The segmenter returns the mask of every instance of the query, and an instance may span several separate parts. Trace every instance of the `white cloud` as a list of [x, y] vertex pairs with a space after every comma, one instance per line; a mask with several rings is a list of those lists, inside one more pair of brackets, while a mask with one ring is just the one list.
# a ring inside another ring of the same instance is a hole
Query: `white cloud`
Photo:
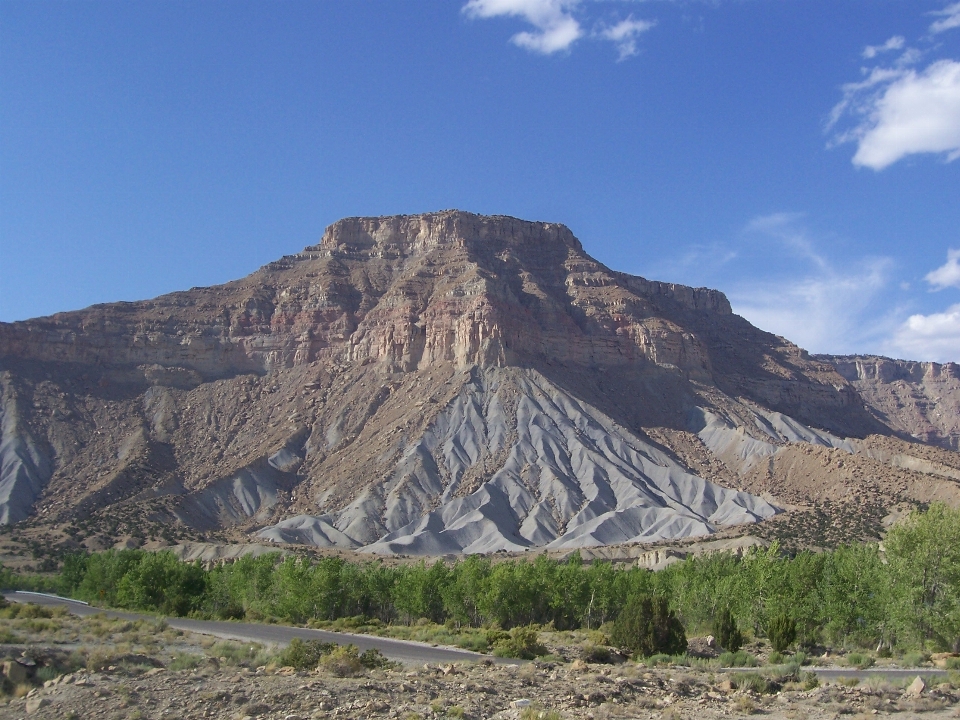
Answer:
[[[487, 19], [499, 17], [518, 17], [535, 27], [534, 31], [523, 31], [512, 36], [511, 43], [531, 51], [547, 55], [571, 49], [575, 42], [586, 35], [582, 25], [575, 15], [584, 8], [582, 0], [468, 0], [461, 11], [472, 19]], [[589, 34], [590, 38], [613, 42], [618, 51], [620, 61], [637, 54], [637, 40], [640, 35], [655, 26], [656, 21], [638, 20], [631, 16], [612, 25], [597, 23], [593, 25], [599, 28]]]
[[935, 21], [930, 27], [930, 32], [936, 34], [948, 30], [960, 27], [960, 2], [956, 2], [946, 7], [941, 11], [930, 13], [931, 15], [940, 16], [944, 19]]
[[579, 0], [469, 0], [462, 10], [468, 17], [483, 19], [506, 16], [522, 18], [535, 27], [535, 32], [526, 31], [515, 34], [511, 39], [514, 44], [534, 52], [546, 54], [567, 50], [584, 34], [579, 22], [573, 16], [570, 11], [579, 4]]
[[[960, 362], [960, 304], [954, 304], [942, 312], [912, 315], [896, 329], [887, 345], [886, 353], [912, 359], [945, 362]], [[948, 249], [946, 263], [927, 274], [924, 279], [937, 291], [950, 287], [960, 288], [960, 250]]]
[[[763, 256], [768, 259], [768, 278], [760, 281], [754, 278], [744, 279], [727, 290], [734, 310], [760, 328], [778, 334], [813, 352], [841, 353], [862, 352], [865, 345], [875, 343], [898, 324], [877, 310], [877, 300], [888, 285], [892, 261], [888, 258], [864, 258], [857, 262], [834, 263], [818, 249], [824, 239], [818, 240], [802, 223], [803, 214], [782, 212], [753, 218], [744, 228], [744, 238], [753, 243], [761, 242]], [[778, 278], [769, 277], [777, 271], [780, 267]]]
[[928, 315], [918, 314], [910, 316], [896, 331], [886, 353], [911, 359], [942, 362], [960, 362], [960, 304], [955, 304], [943, 312]]
[[860, 120], [855, 127], [837, 136], [835, 142], [857, 141], [858, 147], [853, 159], [854, 164], [879, 171], [907, 156], [920, 153], [945, 154], [947, 162], [960, 158], [960, 62], [940, 59], [922, 71], [873, 68], [866, 80], [844, 86], [845, 97], [833, 110], [828, 128], [832, 127], [845, 115], [859, 116]]
[[902, 36], [894, 36], [887, 40], [883, 45], [873, 46], [868, 46], [863, 50], [862, 55], [864, 58], [871, 59], [882, 53], [893, 50], [899, 50], [903, 48], [905, 44], [905, 38]]
[[655, 21], [636, 20], [631, 16], [612, 26], [605, 28], [598, 33], [601, 37], [614, 43], [619, 53], [619, 62], [637, 53], [637, 39], [639, 35], [655, 26]]
[[924, 279], [933, 286], [934, 290], [941, 290], [948, 287], [955, 287], [960, 289], [960, 250], [948, 249], [947, 262], [942, 266], [932, 271], [926, 275]]
[[810, 262], [822, 271], [828, 267], [827, 261], [817, 251], [805, 228], [799, 225], [799, 221], [804, 217], [802, 213], [787, 212], [780, 212], [757, 217], [751, 220], [744, 229], [749, 233], [760, 233], [765, 234], [777, 240], [800, 257]]
[[734, 310], [758, 327], [782, 336], [811, 352], [850, 353], [862, 351], [864, 346], [883, 332], [888, 321], [873, 316], [875, 299], [887, 284], [891, 261], [885, 258], [866, 260], [842, 273], [828, 266], [794, 280], [745, 284], [729, 293]]

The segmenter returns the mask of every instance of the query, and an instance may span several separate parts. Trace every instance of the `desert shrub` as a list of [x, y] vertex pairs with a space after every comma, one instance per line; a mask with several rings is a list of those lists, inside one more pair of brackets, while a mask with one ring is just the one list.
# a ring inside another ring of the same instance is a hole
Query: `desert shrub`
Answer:
[[168, 669], [176, 671], [183, 670], [191, 670], [196, 668], [204, 661], [204, 657], [196, 654], [178, 652], [168, 664]]
[[874, 664], [874, 658], [863, 653], [849, 653], [845, 659], [847, 665], [861, 669], [866, 669]]
[[722, 654], [719, 658], [720, 667], [756, 667], [758, 664], [756, 657], [751, 654], [741, 650], [734, 653], [727, 652]]
[[775, 651], [769, 655], [767, 662], [771, 665], [776, 665], [780, 664], [784, 662], [784, 657], [782, 653]]
[[536, 626], [519, 626], [512, 629], [505, 637], [501, 637], [494, 645], [494, 655], [501, 657], [509, 657], [529, 660], [546, 654], [547, 650], [539, 641], [539, 636]]
[[628, 602], [614, 623], [612, 638], [614, 644], [627, 649], [634, 654], [646, 657], [661, 653], [672, 655], [682, 654], [686, 651], [687, 643], [684, 629], [664, 597], [651, 597], [634, 596]]
[[737, 698], [735, 704], [738, 711], [745, 715], [751, 715], [757, 711], [757, 706], [749, 696], [743, 695]]
[[479, 634], [462, 634], [456, 636], [454, 644], [458, 647], [476, 652], [485, 652], [489, 650], [489, 644], [486, 639], [485, 635]]
[[767, 625], [767, 635], [773, 649], [780, 653], [784, 652], [795, 641], [797, 634], [796, 622], [786, 614], [779, 614], [770, 619]]
[[49, 619], [54, 617], [53, 609], [32, 603], [11, 603], [0, 612], [0, 617], [8, 619]]
[[724, 650], [735, 653], [742, 647], [743, 641], [743, 637], [741, 632], [731, 611], [727, 608], [723, 608], [717, 614], [714, 620], [713, 633], [717, 642]]
[[253, 661], [263, 650], [263, 645], [228, 641], [222, 641], [213, 645], [208, 652], [208, 654], [229, 665], [242, 665]]
[[739, 689], [748, 690], [760, 694], [769, 693], [775, 691], [773, 685], [766, 677], [755, 672], [747, 673], [734, 673], [731, 677], [731, 682]]
[[280, 654], [278, 658], [280, 665], [293, 667], [299, 670], [312, 669], [317, 667], [322, 657], [330, 653], [338, 646], [334, 643], [328, 643], [317, 640], [310, 640], [304, 641], [299, 638], [294, 638], [290, 643]]
[[795, 661], [766, 668], [763, 673], [766, 677], [781, 684], [788, 682], [799, 682], [801, 676], [800, 667]]
[[665, 653], [655, 653], [655, 654], [648, 656], [645, 660], [647, 664], [652, 666], [661, 665], [668, 665], [672, 664], [672, 656]]
[[509, 638], [509, 632], [497, 628], [493, 628], [486, 631], [484, 638], [488, 647], [494, 647], [497, 643]]
[[944, 666], [946, 670], [960, 670], [960, 657], [950, 657], [945, 659], [945, 666]]
[[907, 667], [920, 667], [926, 662], [929, 656], [921, 652], [910, 652], [903, 655], [900, 662]]
[[90, 653], [86, 659], [86, 668], [92, 672], [101, 671], [112, 665], [116, 664], [121, 656], [106, 649], [97, 649]]
[[591, 644], [583, 645], [581, 653], [581, 659], [586, 662], [600, 664], [608, 664], [612, 662], [612, 654], [609, 648], [604, 646], [599, 646]]
[[338, 677], [353, 677], [362, 673], [364, 668], [357, 648], [353, 644], [338, 646], [320, 658], [319, 667]]
[[362, 666], [367, 669], [387, 668], [398, 664], [386, 658], [377, 648], [371, 648], [359, 654], [359, 660]]
[[62, 673], [54, 666], [42, 666], [37, 669], [35, 676], [36, 681], [41, 684], [49, 680], [51, 680], [57, 677]]

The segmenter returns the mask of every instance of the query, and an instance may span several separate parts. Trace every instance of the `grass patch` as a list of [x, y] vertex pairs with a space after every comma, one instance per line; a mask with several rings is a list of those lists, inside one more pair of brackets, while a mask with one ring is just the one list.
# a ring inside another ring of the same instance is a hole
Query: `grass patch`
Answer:
[[232, 641], [222, 641], [214, 644], [208, 651], [209, 656], [216, 658], [220, 664], [236, 666], [256, 666], [267, 663], [266, 652], [262, 645], [255, 643], [243, 643]]
[[758, 663], [757, 658], [751, 654], [742, 650], [735, 653], [725, 652], [719, 658], [720, 667], [757, 667]]
[[557, 711], [549, 710], [545, 710], [531, 705], [522, 709], [519, 715], [519, 720], [561, 720], [561, 716]]
[[190, 670], [197, 668], [205, 659], [203, 656], [191, 653], [178, 652], [168, 664], [168, 669], [173, 671]]

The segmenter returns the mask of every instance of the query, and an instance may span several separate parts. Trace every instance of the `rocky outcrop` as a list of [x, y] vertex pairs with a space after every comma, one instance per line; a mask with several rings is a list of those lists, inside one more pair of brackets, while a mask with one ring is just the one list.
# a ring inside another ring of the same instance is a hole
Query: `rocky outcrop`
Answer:
[[[856, 438], [903, 435], [902, 427], [863, 402], [865, 381], [834, 360], [818, 358], [734, 315], [722, 292], [647, 280], [610, 270], [585, 253], [579, 241], [562, 225], [449, 211], [423, 215], [345, 219], [330, 226], [319, 242], [236, 281], [133, 303], [116, 303], [0, 326], [0, 369], [4, 379], [0, 519], [62, 530], [80, 542], [108, 542], [99, 536], [151, 538], [223, 533], [217, 540], [261, 538], [389, 552], [465, 552], [645, 541], [700, 534], [769, 517], [777, 503], [758, 497], [780, 483], [779, 467], [794, 467], [787, 450], [798, 444], [847, 454], [863, 452]], [[950, 481], [949, 462], [893, 446], [875, 451], [870, 461], [908, 474]]]
[[843, 377], [856, 388], [872, 413], [885, 424], [904, 435], [923, 442], [954, 450], [960, 450], [960, 365], [954, 363], [914, 362], [875, 356], [819, 356], [824, 360], [831, 363]]

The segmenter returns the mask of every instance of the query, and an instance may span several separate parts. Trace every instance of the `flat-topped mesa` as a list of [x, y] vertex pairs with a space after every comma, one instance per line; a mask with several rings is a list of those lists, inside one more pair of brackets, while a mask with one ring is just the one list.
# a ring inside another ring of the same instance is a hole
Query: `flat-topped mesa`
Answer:
[[467, 247], [494, 239], [511, 246], [564, 246], [582, 254], [582, 246], [570, 230], [562, 224], [527, 221], [508, 216], [484, 216], [457, 210], [447, 210], [433, 213], [374, 217], [357, 217], [341, 219], [328, 227], [318, 245], [306, 248], [305, 252], [321, 250], [371, 256], [397, 254], [404, 256], [421, 253], [442, 247]]

